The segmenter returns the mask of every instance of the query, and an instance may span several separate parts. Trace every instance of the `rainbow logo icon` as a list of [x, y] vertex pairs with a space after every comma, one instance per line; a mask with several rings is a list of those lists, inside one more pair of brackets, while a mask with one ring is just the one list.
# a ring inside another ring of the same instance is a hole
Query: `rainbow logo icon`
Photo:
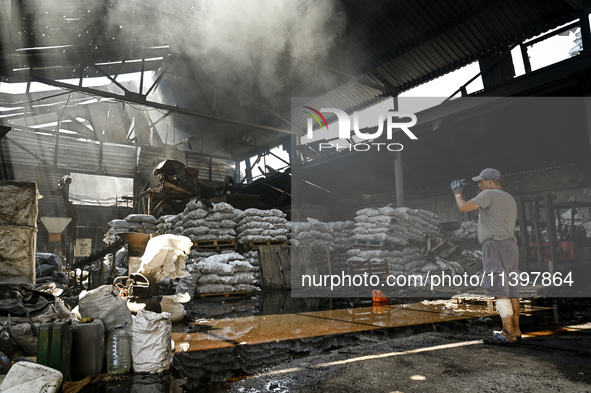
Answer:
[[[307, 106], [303, 106], [303, 107], [311, 111], [302, 111], [305, 113], [311, 116], [316, 120], [319, 125], [320, 128], [326, 127], [327, 131], [328, 130], [328, 126], [326, 121], [323, 115], [317, 110], [311, 107]], [[321, 118], [324, 123], [324, 126], [320, 120]]]

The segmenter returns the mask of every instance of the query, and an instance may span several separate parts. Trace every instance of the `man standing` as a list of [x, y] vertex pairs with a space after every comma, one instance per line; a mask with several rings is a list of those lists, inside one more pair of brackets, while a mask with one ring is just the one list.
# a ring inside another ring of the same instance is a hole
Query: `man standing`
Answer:
[[461, 212], [467, 212], [479, 209], [478, 224], [478, 239], [482, 246], [482, 253], [484, 276], [484, 289], [486, 295], [495, 297], [497, 310], [502, 320], [503, 330], [499, 332], [493, 332], [493, 337], [487, 337], [484, 341], [488, 343], [509, 344], [517, 342], [521, 339], [521, 332], [519, 326], [519, 290], [517, 286], [509, 285], [511, 273], [518, 274], [519, 257], [517, 244], [514, 233], [517, 210], [516, 202], [513, 197], [502, 189], [500, 172], [492, 168], [487, 168], [471, 180], [478, 181], [479, 194], [469, 201], [465, 201], [462, 194], [463, 182], [457, 179], [450, 184], [457, 204]]

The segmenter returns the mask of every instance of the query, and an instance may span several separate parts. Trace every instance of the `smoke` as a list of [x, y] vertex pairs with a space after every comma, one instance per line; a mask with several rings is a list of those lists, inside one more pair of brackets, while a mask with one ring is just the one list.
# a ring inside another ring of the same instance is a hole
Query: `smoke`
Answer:
[[[330, 87], [336, 75], [316, 65], [325, 63], [344, 32], [346, 20], [345, 13], [338, 0], [116, 0], [72, 4], [58, 0], [45, 0], [39, 3], [25, 2], [21, 10], [30, 24], [23, 24], [17, 33], [19, 47], [36, 46], [64, 46], [63, 53], [68, 62], [76, 64], [76, 56], [82, 56], [83, 63], [85, 50], [113, 54], [107, 61], [116, 61], [123, 57], [136, 57], [147, 48], [168, 44], [174, 57], [184, 59], [193, 73], [221, 90], [235, 88], [265, 95], [278, 91], [286, 79], [321, 87]], [[33, 42], [26, 37], [33, 37]]]
[[[81, 63], [92, 77], [104, 75], [86, 62], [93, 60], [88, 51], [96, 53], [101, 61], [115, 64], [101, 66], [110, 73], [118, 73], [117, 61], [123, 59], [139, 59], [141, 55], [155, 52], [152, 47], [170, 46], [172, 65], [156, 90], [151, 93], [150, 99], [205, 112], [215, 108], [214, 114], [224, 115], [232, 105], [237, 106], [229, 116], [237, 120], [252, 121], [253, 102], [267, 105], [271, 111], [261, 110], [262, 116], [272, 117], [274, 112], [290, 117], [282, 111], [289, 107], [290, 94], [305, 96], [315, 96], [325, 93], [338, 82], [343, 83], [340, 75], [325, 68], [331, 61], [345, 31], [346, 15], [339, 0], [104, 0], [93, 2], [65, 2], [61, 0], [46, 0], [36, 3], [31, 0], [25, 0], [21, 8], [10, 11], [14, 15], [22, 11], [21, 20], [25, 17], [27, 21], [13, 34], [18, 38], [17, 48], [33, 46], [42, 47], [57, 46], [48, 53], [64, 52], [62, 56], [35, 57], [40, 61], [52, 61], [56, 64], [35, 64], [35, 66], [54, 66], [58, 69], [71, 63], [73, 72], [77, 74], [79, 70], [76, 65]], [[176, 124], [171, 117], [157, 124], [160, 130], [169, 124], [179, 130], [197, 128], [192, 119], [186, 120], [179, 116]], [[213, 122], [222, 132], [224, 124]], [[153, 121], [162, 115], [155, 111]], [[133, 92], [135, 86], [125, 85]], [[28, 65], [13, 64], [14, 68]], [[144, 86], [151, 84], [146, 80]]]
[[[324, 64], [332, 47], [345, 30], [345, 17], [335, 0], [318, 1], [304, 0], [297, 1], [277, 0], [183, 0], [168, 2], [145, 0], [139, 2], [122, 2], [109, 12], [117, 20], [127, 14], [128, 25], [132, 23], [134, 40], [138, 46], [156, 42], [170, 45], [173, 55], [187, 57], [191, 67], [207, 76], [207, 80], [219, 88], [236, 89], [265, 96], [281, 88], [286, 77], [302, 82], [309, 77], [314, 63]], [[323, 81], [316, 80], [312, 82], [321, 85]], [[331, 78], [326, 85], [333, 83]]]

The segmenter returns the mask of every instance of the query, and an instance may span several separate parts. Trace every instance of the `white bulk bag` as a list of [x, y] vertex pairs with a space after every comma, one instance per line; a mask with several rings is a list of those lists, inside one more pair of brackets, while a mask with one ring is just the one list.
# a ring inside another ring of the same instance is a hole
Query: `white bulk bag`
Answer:
[[185, 266], [185, 262], [193, 244], [188, 237], [169, 234], [153, 237], [149, 240], [144, 253], [140, 259], [139, 273], [151, 276], [157, 281], [161, 281], [168, 277], [173, 278], [181, 278], [187, 276], [187, 272], [183, 270]]
[[102, 320], [105, 327], [105, 331], [107, 336], [118, 326], [126, 322], [131, 326], [132, 322], [132, 315], [125, 301], [117, 295], [113, 293], [113, 286], [109, 285], [103, 285], [85, 294], [81, 293], [78, 307], [80, 315], [84, 318], [90, 318]]
[[172, 333], [171, 314], [166, 312], [159, 313], [143, 310], [139, 310], [133, 322], [132, 329], [132, 342], [131, 349], [132, 353], [133, 371], [141, 373], [159, 373], [168, 370], [172, 364], [173, 358], [171, 347]]
[[62, 382], [63, 376], [61, 372], [52, 368], [36, 363], [22, 361], [14, 364], [10, 369], [0, 385], [0, 392], [7, 393], [27, 393], [36, 392], [51, 393], [58, 392]]

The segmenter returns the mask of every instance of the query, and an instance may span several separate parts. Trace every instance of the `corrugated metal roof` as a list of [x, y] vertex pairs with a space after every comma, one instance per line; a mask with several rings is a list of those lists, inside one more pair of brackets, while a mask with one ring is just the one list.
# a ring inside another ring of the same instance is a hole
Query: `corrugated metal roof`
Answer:
[[[102, 147], [102, 154], [100, 143], [92, 140], [81, 140], [63, 135], [59, 135], [57, 162], [54, 166], [54, 151], [56, 147], [56, 138], [55, 133], [38, 132], [31, 130], [24, 130], [15, 128], [1, 141], [6, 144], [9, 154], [11, 163], [17, 168], [24, 167], [53, 167], [65, 174], [76, 172], [94, 174], [102, 167], [103, 174], [111, 176], [130, 177], [134, 176], [136, 161], [136, 148], [133, 146], [104, 143]], [[102, 164], [98, 162], [102, 156]]]
[[[99, 1], [78, 0], [70, 2], [26, 0], [15, 4], [10, 13], [12, 25], [2, 31], [3, 60], [0, 66], [4, 76], [15, 77], [14, 67], [33, 68], [33, 74], [49, 78], [101, 75], [93, 63], [120, 62], [101, 66], [109, 75], [141, 70], [141, 62], [129, 62], [144, 57], [162, 57], [144, 65], [148, 69], [165, 72], [158, 86], [147, 99], [192, 110], [198, 114], [177, 114], [167, 117], [152, 128], [150, 124], [166, 114], [166, 110], [160, 110], [148, 119], [146, 113], [150, 108], [139, 103], [127, 106], [110, 103], [96, 103], [96, 115], [86, 114], [71, 101], [67, 112], [93, 119], [93, 127], [107, 130], [103, 141], [126, 144], [132, 121], [135, 126], [136, 143], [157, 145], [154, 128], [162, 141], [187, 151], [183, 139], [193, 138], [193, 151], [240, 160], [257, 154], [289, 140], [290, 122], [297, 129], [305, 129], [305, 119], [299, 112], [291, 113], [291, 97], [314, 97], [314, 105], [338, 107], [349, 113], [373, 105], [388, 96], [407, 90], [474, 61], [487, 54], [507, 49], [524, 40], [579, 17], [591, 4], [589, 0], [562, 1], [550, 0], [441, 0], [374, 0], [370, 1], [342, 0], [331, 2], [295, 2], [296, 7], [313, 7], [331, 4], [333, 13], [323, 22], [326, 26], [345, 20], [342, 33], [333, 37], [314, 37], [322, 46], [330, 38], [331, 46], [322, 53], [293, 51], [309, 13], [302, 12], [264, 22], [271, 26], [266, 34], [255, 37], [232, 36], [232, 31], [223, 32], [218, 46], [206, 55], [198, 53], [204, 46], [200, 30], [210, 9], [207, 2], [145, 0], [141, 3], [123, 0]], [[271, 47], [274, 35], [289, 31], [289, 39], [280, 47]], [[17, 51], [20, 47], [59, 45], [54, 49]], [[232, 120], [233, 123], [204, 118], [199, 113]], [[268, 70], [264, 60], [271, 58], [276, 61], [272, 70]], [[234, 59], [230, 51], [248, 49]], [[29, 125], [38, 122], [35, 114], [27, 117]], [[3, 96], [2, 104], [20, 98]], [[209, 64], [213, 58], [221, 61], [217, 68]], [[286, 132], [261, 128], [253, 125], [282, 129]], [[144, 93], [153, 81], [144, 81]], [[117, 116], [105, 120], [105, 111]], [[87, 162], [97, 162], [91, 152]], [[80, 146], [73, 144], [71, 148], [73, 155]], [[15, 73], [27, 77], [28, 70]], [[107, 89], [121, 93], [118, 87]]]
[[350, 53], [363, 53], [365, 56], [348, 56], [348, 69], [372, 68], [369, 74], [379, 74], [390, 84], [402, 92], [474, 61], [490, 52], [507, 49], [524, 40], [579, 17], [579, 12], [589, 7], [591, 3], [582, 1], [576, 3], [558, 2], [549, 0], [527, 1], [473, 1], [469, 0], [439, 1], [418, 0], [414, 1], [401, 1], [380, 17], [371, 19], [371, 29], [358, 29], [347, 38]]

